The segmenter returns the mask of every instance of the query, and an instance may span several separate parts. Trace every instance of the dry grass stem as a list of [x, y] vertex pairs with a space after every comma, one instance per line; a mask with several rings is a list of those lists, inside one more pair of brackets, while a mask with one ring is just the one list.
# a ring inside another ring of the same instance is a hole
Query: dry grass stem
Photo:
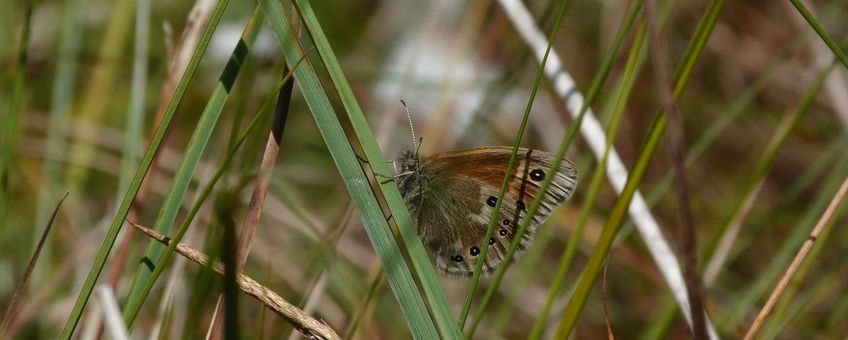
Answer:
[[773, 291], [768, 300], [756, 318], [751, 327], [743, 339], [747, 340], [753, 339], [757, 334], [762, 326], [765, 319], [773, 309], [779, 298], [788, 285], [790, 281], [807, 255], [824, 228], [831, 218], [848, 191], [848, 176], [841, 185], [839, 190], [829, 204], [827, 208], [818, 221], [816, 225], [800, 249]]
[[60, 207], [69, 194], [67, 191], [57, 204], [45, 229], [27, 266], [10, 301], [3, 318], [2, 323], [0, 323], [0, 336], [4, 335], [16, 317], [17, 309], [25, 294], [29, 283], [29, 279], [33, 271], [43, 249], [48, 235], [51, 230]]
[[[263, 286], [251, 278], [243, 274], [239, 274], [237, 281], [240, 289], [245, 293], [255, 298], [288, 321], [294, 327], [308, 338], [321, 339], [341, 339], [329, 325], [313, 318], [281, 297], [271, 290]], [[223, 275], [224, 271], [223, 263], [215, 262], [211, 263], [207, 255], [183, 244], [178, 244], [175, 251], [192, 261], [204, 266], [209, 266], [216, 272]], [[167, 246], [171, 242], [170, 238], [150, 229], [132, 222], [128, 224]]]

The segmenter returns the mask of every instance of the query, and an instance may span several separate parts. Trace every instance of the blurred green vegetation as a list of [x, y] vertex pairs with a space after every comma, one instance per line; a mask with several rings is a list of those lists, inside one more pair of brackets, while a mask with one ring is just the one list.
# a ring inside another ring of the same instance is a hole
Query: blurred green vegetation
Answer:
[[[65, 323], [129, 183], [179, 77], [169, 66], [176, 60], [186, 63], [197, 41], [184, 45], [184, 33], [198, 38], [209, 16], [200, 15], [199, 27], [190, 28], [191, 2], [151, 1], [146, 55], [137, 55], [137, 13], [144, 0], [96, 1], [33, 1], [29, 38], [21, 41], [29, 2], [7, 2], [0, 13], [0, 152], [9, 157], [0, 168], [0, 304], [6, 307], [54, 207], [65, 191], [69, 191], [8, 334], [15, 338], [55, 338]], [[737, 211], [744, 215], [725, 262], [704, 292], [707, 313], [721, 336], [735, 339], [745, 333], [787, 265], [848, 173], [848, 73], [841, 63], [825, 74], [834, 54], [789, 1], [727, 2], [678, 102], [684, 118], [691, 202], [703, 265]], [[315, 14], [386, 159], [412, 144], [400, 99], [407, 101], [425, 153], [468, 147], [512, 144], [539, 65], [497, 1], [388, 1], [312, 2]], [[342, 333], [361, 339], [410, 337], [410, 331], [385, 278], [359, 216], [351, 210], [351, 197], [299, 86], [295, 85], [289, 116], [245, 273]], [[557, 210], [541, 229], [534, 246], [507, 271], [477, 329], [475, 338], [526, 338], [537, 319], [588, 194], [589, 181], [598, 164], [580, 136], [567, 152], [581, 167], [576, 198]], [[839, 288], [848, 285], [848, 232], [844, 208], [838, 211], [797, 281], [765, 325], [765, 338], [844, 338], [848, 331], [848, 299]], [[229, 3], [175, 113], [130, 219], [152, 228], [193, 133], [243, 29], [257, 3]], [[686, 338], [690, 333], [642, 239], [626, 224], [609, 254], [606, 301], [613, 332], [621, 337]], [[264, 21], [221, 112], [175, 217], [180, 223], [241, 132], [273, 93], [284, 74], [284, 56]], [[142, 306], [132, 331], [133, 337], [198, 338], [207, 334], [223, 279], [204, 267], [172, 260]], [[589, 90], [630, 2], [572, 1], [552, 47], [583, 93]], [[227, 215], [240, 227], [267, 143], [271, 116], [257, 122], [181, 241], [214, 256], [220, 256], [224, 223], [213, 201], [235, 194], [239, 202]], [[626, 100], [614, 146], [626, 166], [632, 168], [662, 103], [649, 47]], [[542, 338], [553, 337], [570, 295], [619, 196], [606, 180], [595, 197], [562, 290], [555, 296]], [[665, 138], [638, 188], [652, 205], [651, 211], [679, 255], [678, 201], [667, 180], [673, 166]], [[545, 77], [527, 124], [523, 145], [554, 152], [573, 120]], [[707, 2], [658, 2], [666, 16], [660, 29], [672, 71], [680, 63]], [[123, 227], [98, 282], [107, 285], [115, 271], [115, 296], [123, 309], [148, 240], [133, 232], [122, 254]], [[292, 333], [292, 326], [251, 299], [241, 298], [239, 332], [246, 337], [279, 338]], [[633, 41], [631, 31], [613, 63], [609, 78], [592, 107], [608, 127]], [[848, 2], [820, 1], [806, 4], [817, 23], [837, 42], [848, 38]], [[573, 334], [578, 338], [597, 338], [606, 335], [600, 280], [596, 281]], [[128, 131], [137, 60], [147, 63], [137, 134]], [[454, 316], [459, 314], [468, 280], [439, 277]], [[358, 155], [365, 157], [340, 95], [328, 89], [329, 99]], [[526, 1], [543, 32], [551, 31], [558, 1]], [[334, 84], [312, 40], [304, 33], [300, 41], [324, 88]], [[92, 298], [75, 333], [97, 332]], [[797, 114], [797, 125], [786, 130], [783, 121]], [[754, 201], [748, 210], [739, 205], [749, 192]], [[477, 298], [493, 283], [483, 277]], [[136, 150], [126, 162], [126, 147]], [[813, 87], [821, 75], [821, 90]]]

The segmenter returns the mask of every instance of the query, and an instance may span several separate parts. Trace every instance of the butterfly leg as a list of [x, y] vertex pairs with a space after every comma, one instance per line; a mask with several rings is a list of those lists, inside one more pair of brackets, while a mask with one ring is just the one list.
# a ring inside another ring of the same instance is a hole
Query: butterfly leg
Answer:
[[[370, 162], [366, 159], [358, 154], [355, 153], [356, 158], [361, 162], [366, 164], [370, 164]], [[396, 164], [395, 166], [396, 161], [394, 160], [387, 160], [385, 161], [388, 165], [388, 163], [391, 163], [396, 172]]]
[[387, 176], [382, 174], [376, 173], [374, 173], [375, 177], [379, 177], [384, 179], [384, 181], [381, 181], [381, 185], [389, 182], [409, 175], [414, 173], [414, 171], [408, 171], [403, 173], [397, 174], [393, 176]]

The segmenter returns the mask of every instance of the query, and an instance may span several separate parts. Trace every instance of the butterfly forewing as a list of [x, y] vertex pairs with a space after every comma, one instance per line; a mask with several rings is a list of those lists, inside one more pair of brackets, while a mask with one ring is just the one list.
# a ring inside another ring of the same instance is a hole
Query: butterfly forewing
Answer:
[[[486, 147], [435, 154], [421, 161], [420, 166], [399, 181], [399, 186], [418, 225], [419, 234], [433, 257], [437, 268], [446, 273], [464, 276], [470, 275], [482, 255], [480, 248], [496, 203], [498, 194], [512, 151], [511, 147]], [[513, 238], [520, 221], [526, 218], [527, 209], [539, 191], [553, 160], [553, 155], [542, 151], [521, 148], [519, 152], [492, 237], [488, 240], [489, 248], [483, 268], [485, 272], [491, 272], [499, 266]], [[537, 228], [559, 204], [571, 197], [576, 184], [577, 169], [571, 161], [564, 159], [542, 201], [519, 245], [517, 255], [529, 246]]]

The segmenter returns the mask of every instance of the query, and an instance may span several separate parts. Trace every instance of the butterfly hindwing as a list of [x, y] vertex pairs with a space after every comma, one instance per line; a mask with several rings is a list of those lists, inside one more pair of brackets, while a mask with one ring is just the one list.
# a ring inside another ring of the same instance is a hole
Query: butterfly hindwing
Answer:
[[[486, 147], [441, 153], [422, 159], [418, 172], [398, 182], [417, 223], [419, 233], [434, 259], [437, 268], [446, 273], [467, 276], [472, 273], [477, 261], [481, 256], [480, 249], [512, 151], [511, 147]], [[509, 247], [520, 221], [524, 220], [529, 206], [538, 192], [554, 159], [552, 154], [541, 151], [521, 148], [519, 152], [492, 237], [489, 241], [489, 248], [483, 268], [484, 272], [491, 272], [499, 266]], [[517, 255], [530, 245], [536, 229], [560, 203], [571, 197], [576, 184], [577, 169], [571, 161], [564, 159], [542, 201], [518, 247]]]

